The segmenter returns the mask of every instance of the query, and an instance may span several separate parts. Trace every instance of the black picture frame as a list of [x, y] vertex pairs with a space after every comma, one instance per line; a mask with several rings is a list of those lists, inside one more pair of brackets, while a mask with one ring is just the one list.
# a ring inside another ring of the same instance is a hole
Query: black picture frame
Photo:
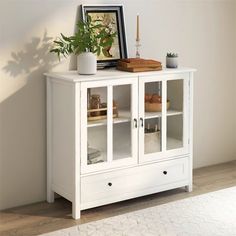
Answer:
[[116, 21], [115, 19], [116, 24], [115, 26], [117, 30], [117, 34], [116, 43], [113, 48], [116, 53], [116, 55], [113, 60], [113, 58], [106, 57], [105, 55], [102, 55], [97, 61], [98, 68], [109, 67], [116, 66], [118, 60], [120, 59], [127, 58], [128, 56], [128, 52], [126, 38], [125, 25], [124, 12], [124, 8], [122, 4], [114, 4], [110, 5], [106, 4], [98, 5], [83, 4], [84, 5], [81, 5], [82, 21], [86, 21], [87, 15], [96, 14], [106, 13], [115, 15]]

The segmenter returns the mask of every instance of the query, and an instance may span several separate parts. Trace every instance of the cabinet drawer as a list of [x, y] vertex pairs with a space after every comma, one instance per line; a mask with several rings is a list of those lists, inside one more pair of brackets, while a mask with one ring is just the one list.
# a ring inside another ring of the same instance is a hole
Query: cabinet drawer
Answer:
[[81, 203], [84, 209], [89, 207], [85, 206], [88, 205], [94, 206], [103, 204], [92, 204], [99, 201], [105, 204], [106, 201], [100, 201], [107, 199], [107, 203], [113, 202], [112, 199], [114, 199], [114, 201], [118, 201], [134, 197], [139, 195], [138, 192], [143, 191], [150, 189], [153, 189], [158, 186], [170, 184], [175, 183], [182, 181], [187, 180], [188, 176], [188, 157], [174, 160], [141, 166], [105, 173], [89, 176], [85, 176], [81, 178]]

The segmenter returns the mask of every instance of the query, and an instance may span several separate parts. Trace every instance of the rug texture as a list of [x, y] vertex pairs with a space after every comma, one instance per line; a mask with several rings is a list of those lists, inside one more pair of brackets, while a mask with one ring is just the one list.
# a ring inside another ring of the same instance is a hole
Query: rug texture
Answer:
[[161, 205], [121, 215], [101, 220], [80, 225], [46, 234], [43, 236], [160, 236], [236, 236], [236, 187], [233, 187], [218, 191], [205, 194], [198, 196]]

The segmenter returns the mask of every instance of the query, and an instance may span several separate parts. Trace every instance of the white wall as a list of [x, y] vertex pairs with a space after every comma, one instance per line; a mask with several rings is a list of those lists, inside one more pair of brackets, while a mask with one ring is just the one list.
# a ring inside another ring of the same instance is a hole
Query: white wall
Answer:
[[[83, 2], [72, 0], [0, 0], [0, 7], [0, 163], [0, 209], [11, 207], [44, 200], [46, 189], [46, 163], [45, 108], [45, 82], [43, 72], [50, 70], [62, 70], [74, 68], [74, 62], [69, 60], [64, 61], [58, 65], [56, 58], [48, 54], [48, 50], [51, 37], [55, 37], [61, 32], [68, 34], [73, 34], [77, 11], [77, 6]], [[142, 56], [164, 60], [166, 52], [172, 50], [179, 53], [181, 65], [196, 67], [198, 71], [195, 76], [194, 143], [194, 166], [198, 167], [233, 160], [236, 156], [235, 116], [236, 112], [235, 105], [235, 57], [236, 21], [234, 17], [236, 13], [236, 1], [190, 0], [181, 1], [175, 0], [131, 0], [127, 1], [123, 0], [125, 7], [128, 45], [130, 50], [130, 56], [134, 56], [135, 32], [135, 13], [140, 12], [141, 24]], [[116, 3], [120, 1], [107, 0], [101, 1], [86, 1], [82, 3]]]

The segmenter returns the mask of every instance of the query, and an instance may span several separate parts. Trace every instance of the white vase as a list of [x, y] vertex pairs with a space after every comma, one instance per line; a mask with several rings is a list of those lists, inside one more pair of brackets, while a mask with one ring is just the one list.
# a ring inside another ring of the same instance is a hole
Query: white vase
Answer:
[[95, 55], [93, 53], [89, 52], [84, 52], [80, 54], [79, 54], [77, 58], [77, 70], [79, 74], [85, 75], [89, 75], [96, 74], [97, 70], [97, 59]]
[[166, 67], [169, 68], [177, 68], [178, 66], [178, 57], [166, 57]]

